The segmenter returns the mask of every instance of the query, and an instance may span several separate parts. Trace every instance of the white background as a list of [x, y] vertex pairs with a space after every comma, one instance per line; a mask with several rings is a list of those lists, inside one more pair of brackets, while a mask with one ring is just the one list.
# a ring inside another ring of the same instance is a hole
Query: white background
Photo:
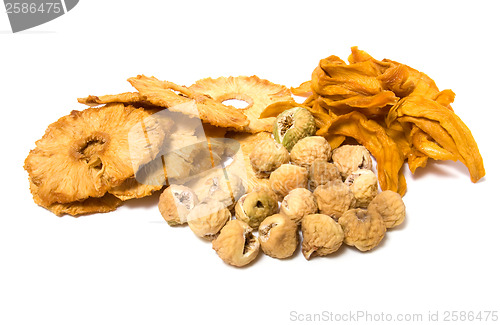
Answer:
[[[493, 1], [462, 2], [458, 1], [365, 2], [303, 1], [264, 2], [172, 1], [83, 1], [59, 19], [24, 32], [12, 35], [5, 12], [0, 12], [0, 70], [2, 166], [0, 228], [0, 324], [230, 324], [292, 324], [290, 313], [344, 313], [360, 310], [376, 313], [423, 313], [425, 321], [428, 311], [461, 311], [500, 310], [499, 251], [500, 214], [498, 210], [499, 159], [498, 46], [499, 18]], [[29, 193], [27, 173], [23, 170], [23, 161], [49, 124], [80, 106], [75, 98], [133, 90], [125, 80], [140, 73], [188, 85], [203, 77], [254, 75], [291, 87], [307, 80], [320, 59], [333, 54], [346, 59], [354, 44], [380, 59], [389, 58], [409, 65], [430, 75], [441, 89], [452, 88], [457, 95], [453, 108], [472, 130], [483, 157], [487, 176], [476, 184], [471, 183], [466, 168], [458, 162], [433, 163], [413, 176], [407, 170], [408, 192], [404, 198], [407, 208], [407, 220], [399, 229], [390, 231], [380, 247], [367, 254], [345, 247], [333, 256], [306, 261], [299, 252], [290, 260], [276, 260], [262, 254], [250, 267], [239, 269], [224, 265], [209, 244], [195, 237], [188, 228], [169, 228], [157, 210], [157, 196], [129, 203], [112, 213], [77, 218], [56, 216], [34, 204]]]

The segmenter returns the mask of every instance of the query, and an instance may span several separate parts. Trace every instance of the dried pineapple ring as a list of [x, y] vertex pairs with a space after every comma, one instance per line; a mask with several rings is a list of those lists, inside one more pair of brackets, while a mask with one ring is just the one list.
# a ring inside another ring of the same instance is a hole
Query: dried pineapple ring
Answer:
[[273, 123], [276, 118], [269, 118], [259, 119], [260, 115], [268, 105], [281, 101], [293, 100], [290, 90], [284, 86], [272, 83], [267, 80], [261, 79], [256, 76], [241, 76], [237, 77], [220, 77], [216, 79], [208, 78], [199, 80], [194, 84], [189, 87], [189, 89], [208, 95], [220, 103], [230, 99], [237, 99], [242, 100], [248, 103], [247, 107], [241, 110], [247, 117], [249, 122], [244, 131], [254, 133], [264, 131], [271, 132]]
[[139, 182], [133, 177], [126, 179], [121, 185], [111, 188], [108, 193], [112, 194], [118, 198], [123, 201], [133, 199], [146, 197], [151, 195], [155, 192], [160, 190], [163, 188], [163, 184], [157, 185], [143, 184]]
[[[138, 109], [120, 104], [114, 104], [101, 107], [94, 107], [81, 111], [73, 111], [70, 115], [63, 117], [49, 126], [44, 136], [36, 142], [37, 147], [31, 151], [25, 161], [25, 168], [37, 189], [37, 195], [45, 207], [55, 203], [67, 203], [84, 200], [90, 197], [103, 197], [108, 190], [121, 184], [127, 179], [135, 175], [133, 166], [141, 165], [149, 159], [153, 159], [158, 153], [164, 138], [164, 133], [157, 121], [142, 109]], [[129, 142], [129, 137], [135, 140]]]
[[50, 211], [56, 215], [61, 216], [65, 214], [76, 216], [98, 213], [105, 213], [113, 211], [123, 204], [123, 201], [111, 194], [107, 193], [102, 197], [96, 198], [89, 198], [82, 201], [78, 201], [67, 203], [58, 203], [46, 204], [38, 195], [38, 187], [30, 180], [30, 190], [33, 196], [34, 202], [40, 206]]

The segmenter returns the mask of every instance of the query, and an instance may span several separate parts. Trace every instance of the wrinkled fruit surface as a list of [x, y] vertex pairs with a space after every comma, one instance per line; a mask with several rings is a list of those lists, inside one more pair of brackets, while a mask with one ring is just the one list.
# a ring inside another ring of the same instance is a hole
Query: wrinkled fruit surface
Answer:
[[364, 209], [350, 209], [340, 217], [338, 221], [344, 231], [345, 237], [344, 242], [350, 246], [354, 246], [361, 251], [367, 251], [376, 247], [381, 241], [384, 238], [386, 231], [384, 220], [378, 215], [371, 215]]
[[315, 123], [315, 119], [307, 109], [299, 107], [294, 107], [283, 112], [277, 117], [273, 127], [273, 134], [276, 141], [282, 144], [289, 152], [299, 140], [305, 137], [314, 135], [316, 130]]
[[228, 264], [239, 267], [246, 265], [253, 261], [258, 255], [260, 247], [259, 241], [252, 233], [252, 228], [242, 221], [234, 219], [236, 220], [230, 220], [222, 229], [219, 235], [212, 243], [212, 247], [223, 261]]
[[371, 202], [368, 206], [368, 213], [372, 215], [380, 215], [383, 220], [384, 220], [386, 228], [389, 229], [397, 226], [401, 224], [405, 219], [406, 211], [404, 203], [401, 197], [398, 193], [388, 190], [386, 190], [378, 194]]
[[262, 249], [265, 254], [275, 258], [279, 258], [281, 259], [289, 257], [294, 253], [298, 244], [298, 239], [297, 226], [295, 222], [291, 220], [286, 216], [280, 214], [276, 214], [266, 218], [259, 226], [259, 236], [258, 238]]
[[305, 258], [309, 259], [314, 256], [323, 256], [328, 255], [338, 250], [342, 244], [344, 239], [344, 233], [342, 227], [333, 219], [329, 216], [322, 214], [312, 214], [304, 217], [302, 221], [302, 231], [303, 237], [302, 248], [302, 252]]

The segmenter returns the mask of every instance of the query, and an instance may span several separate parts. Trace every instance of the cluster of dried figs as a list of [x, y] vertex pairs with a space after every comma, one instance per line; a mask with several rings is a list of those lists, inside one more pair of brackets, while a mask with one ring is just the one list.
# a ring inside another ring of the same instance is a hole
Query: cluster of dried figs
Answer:
[[307, 110], [299, 108], [285, 111], [284, 115], [292, 116], [288, 122], [282, 123], [277, 119], [274, 128], [274, 138], [268, 137], [262, 138], [254, 147], [249, 156], [250, 163], [257, 177], [269, 180], [269, 186], [256, 187], [247, 192], [241, 180], [236, 175], [225, 174], [217, 179], [211, 176], [200, 182], [203, 186], [193, 189], [186, 186], [171, 185], [161, 195], [159, 205], [160, 213], [170, 225], [187, 224], [196, 235], [212, 242], [212, 246], [220, 258], [228, 264], [240, 267], [251, 263], [258, 255], [260, 251], [274, 258], [283, 259], [292, 256], [301, 242], [302, 252], [305, 258], [328, 255], [338, 250], [343, 243], [363, 251], [374, 249], [385, 236], [386, 230], [402, 223], [405, 218], [405, 206], [399, 193], [388, 190], [380, 192], [377, 177], [372, 170], [372, 158], [367, 149], [360, 145], [343, 145], [333, 150], [324, 137], [314, 135], [315, 129], [314, 120]]

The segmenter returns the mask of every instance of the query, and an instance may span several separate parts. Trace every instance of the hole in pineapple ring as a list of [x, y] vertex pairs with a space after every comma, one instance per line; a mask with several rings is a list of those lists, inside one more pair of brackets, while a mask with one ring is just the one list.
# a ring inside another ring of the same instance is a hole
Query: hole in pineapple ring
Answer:
[[250, 108], [253, 104], [254, 103], [253, 99], [249, 96], [244, 94], [236, 93], [229, 93], [221, 96], [217, 98], [218, 101], [225, 105], [229, 105], [234, 107], [238, 109], [246, 109]]
[[248, 107], [248, 103], [246, 101], [237, 99], [229, 99], [222, 102], [223, 104], [228, 106], [232, 106], [238, 109], [244, 109]]

